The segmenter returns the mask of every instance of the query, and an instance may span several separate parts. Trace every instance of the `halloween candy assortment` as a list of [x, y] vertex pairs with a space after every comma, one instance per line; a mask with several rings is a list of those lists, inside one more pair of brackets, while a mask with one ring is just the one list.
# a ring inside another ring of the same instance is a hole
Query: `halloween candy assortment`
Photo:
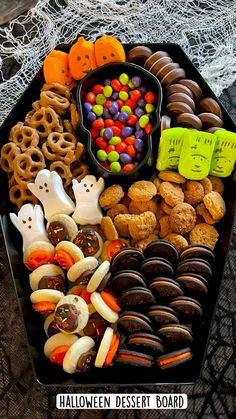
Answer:
[[[121, 43], [111, 36], [103, 36], [92, 43], [80, 36], [68, 52], [53, 50], [46, 56], [43, 66], [44, 82], [38, 97], [25, 117], [11, 128], [8, 141], [1, 149], [1, 167], [8, 177], [9, 199], [14, 206], [9, 218], [22, 236], [22, 260], [29, 274], [30, 300], [45, 334], [44, 355], [49, 361], [61, 367], [68, 374], [83, 373], [93, 368], [107, 368], [113, 365], [153, 368], [161, 370], [180, 367], [192, 361], [198, 340], [198, 331], [203, 323], [215, 268], [214, 250], [220, 235], [218, 227], [227, 210], [224, 200], [224, 179], [232, 174], [236, 159], [236, 134], [225, 130], [221, 107], [213, 98], [205, 97], [201, 88], [195, 81], [187, 78], [187, 71], [165, 51], [153, 51], [148, 47], [140, 45], [130, 49], [127, 56]], [[78, 81], [92, 75], [95, 69], [109, 63], [125, 63], [126, 60], [136, 65], [135, 75], [129, 73], [129, 67], [111, 77], [107, 65], [102, 82], [94, 81], [81, 101], [82, 105], [78, 110], [75, 97]], [[163, 90], [163, 106], [158, 92], [144, 83], [138, 65], [158, 79]], [[129, 177], [143, 160], [152, 167], [152, 175]], [[96, 168], [92, 168], [87, 151], [89, 138], [94, 158], [104, 171], [104, 177], [97, 175]], [[152, 160], [146, 162], [147, 140], [153, 145]], [[160, 130], [155, 132], [154, 128], [161, 112]], [[87, 130], [88, 138], [80, 125], [80, 116]]]

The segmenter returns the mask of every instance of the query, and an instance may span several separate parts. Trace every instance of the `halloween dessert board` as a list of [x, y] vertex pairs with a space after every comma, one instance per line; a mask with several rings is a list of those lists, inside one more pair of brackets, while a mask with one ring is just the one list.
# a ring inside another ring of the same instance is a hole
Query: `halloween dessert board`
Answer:
[[80, 36], [75, 43], [51, 51], [44, 60], [43, 66], [1, 128], [1, 177], [2, 183], [1, 222], [12, 273], [24, 320], [33, 367], [38, 381], [44, 384], [64, 385], [141, 384], [194, 382], [200, 375], [232, 230], [236, 199], [236, 190], [232, 175], [236, 158], [236, 137], [234, 125], [227, 113], [178, 45], [123, 45], [112, 36], [104, 36], [92, 42]]

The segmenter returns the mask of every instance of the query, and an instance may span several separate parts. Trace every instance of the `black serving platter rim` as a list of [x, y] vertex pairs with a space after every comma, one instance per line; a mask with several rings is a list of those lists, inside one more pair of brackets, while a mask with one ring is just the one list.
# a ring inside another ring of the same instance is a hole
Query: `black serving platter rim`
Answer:
[[[3, 233], [7, 256], [9, 261], [10, 270], [22, 316], [23, 317], [28, 346], [35, 379], [42, 385], [53, 385], [58, 387], [69, 386], [82, 386], [86, 387], [109, 386], [125, 386], [162, 385], [193, 384], [201, 376], [204, 366], [204, 362], [211, 333], [221, 285], [223, 279], [224, 269], [233, 232], [233, 217], [235, 213], [235, 208], [232, 208], [228, 215], [223, 219], [226, 225], [230, 224], [230, 232], [228, 235], [225, 248], [222, 247], [224, 255], [224, 263], [221, 267], [218, 282], [218, 286], [213, 297], [213, 304], [214, 308], [211, 312], [210, 321], [208, 322], [207, 335], [205, 340], [200, 363], [198, 358], [198, 368], [191, 376], [184, 368], [185, 374], [184, 376], [182, 368], [178, 380], [173, 381], [173, 376], [176, 376], [176, 369], [170, 370], [164, 375], [155, 368], [152, 369], [152, 375], [160, 376], [159, 381], [145, 379], [140, 383], [140, 376], [146, 376], [145, 371], [136, 367], [138, 380], [133, 379], [126, 383], [112, 380], [94, 383], [94, 380], [89, 382], [77, 382], [78, 374], [69, 377], [75, 380], [71, 381], [66, 380], [63, 382], [46, 382], [39, 378], [37, 374], [35, 361], [34, 360], [24, 316], [23, 315], [22, 300], [29, 302], [29, 294], [26, 299], [20, 296], [16, 281], [12, 262], [14, 258], [11, 254], [11, 247], [12, 243], [9, 239], [8, 235], [13, 233], [12, 237], [20, 240], [20, 236], [10, 224], [9, 217], [5, 216], [1, 217], [1, 225]], [[223, 106], [191, 62], [180, 46], [173, 44], [141, 44], [148, 46], [154, 50], [164, 50], [170, 53], [171, 57], [182, 64], [184, 61], [187, 66], [187, 78], [190, 71], [189, 78], [192, 78], [199, 83], [202, 89], [219, 103], [223, 112], [223, 118], [228, 129], [235, 131], [235, 127], [234, 123]], [[23, 116], [26, 112], [25, 107], [23, 105], [25, 98], [30, 99], [30, 104], [39, 97], [39, 87], [43, 84], [42, 79], [42, 69], [32, 81], [11, 112], [3, 124], [0, 130], [1, 138], [7, 135], [12, 125], [16, 122], [14, 119], [20, 107], [24, 108], [19, 111]], [[3, 214], [12, 209], [7, 197], [5, 202], [1, 203], [1, 209]], [[124, 44], [126, 51], [133, 47], [140, 44], [131, 44], [133, 45]], [[124, 377], [128, 377], [127, 371], [134, 372], [134, 369], [130, 369], [126, 367], [123, 371], [125, 372]], [[57, 49], [68, 50], [69, 45], [62, 45]], [[236, 188], [234, 188], [234, 203], [236, 207]], [[53, 367], [54, 373], [58, 373], [58, 367]], [[38, 88], [37, 93], [33, 90], [36, 85]], [[22, 270], [26, 271], [22, 263], [20, 263]], [[51, 365], [48, 360], [49, 374]], [[225, 183], [231, 183], [228, 178]], [[68, 375], [63, 373], [68, 379]], [[221, 241], [223, 245], [223, 236]], [[106, 372], [107, 369], [101, 369]], [[195, 77], [191, 77], [192, 73]]]

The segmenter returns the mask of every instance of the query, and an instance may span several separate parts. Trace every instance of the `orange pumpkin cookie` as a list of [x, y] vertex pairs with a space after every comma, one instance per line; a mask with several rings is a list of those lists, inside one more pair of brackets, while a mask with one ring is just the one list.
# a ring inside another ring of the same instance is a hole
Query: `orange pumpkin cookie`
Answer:
[[86, 41], [84, 37], [79, 37], [76, 43], [72, 45], [69, 54], [69, 66], [72, 77], [76, 80], [79, 80], [86, 76], [89, 72], [97, 67], [95, 57], [95, 48], [93, 42]]
[[102, 37], [95, 41], [95, 57], [97, 65], [97, 66], [101, 66], [108, 63], [113, 62], [125, 62], [126, 60], [125, 52], [123, 47], [121, 43], [115, 38], [111, 36], [102, 36]]
[[52, 83], [57, 82], [67, 86], [68, 89], [70, 89], [74, 86], [74, 82], [69, 69], [68, 60], [68, 54], [62, 51], [56, 50], [52, 50], [46, 57], [43, 64], [43, 70], [44, 76], [46, 83]]

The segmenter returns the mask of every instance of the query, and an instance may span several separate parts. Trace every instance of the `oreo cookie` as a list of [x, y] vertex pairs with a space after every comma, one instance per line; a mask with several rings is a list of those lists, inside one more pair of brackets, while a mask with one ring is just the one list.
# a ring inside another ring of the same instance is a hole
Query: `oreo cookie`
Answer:
[[139, 273], [133, 270], [125, 270], [117, 273], [112, 277], [111, 282], [112, 287], [116, 293], [117, 292], [119, 294], [131, 288], [136, 287], [140, 287], [147, 288], [147, 286], [143, 276]]
[[113, 256], [110, 263], [110, 269], [112, 273], [121, 272], [119, 271], [128, 270], [135, 270], [139, 271], [139, 268], [141, 264], [144, 260], [145, 259], [143, 254], [140, 250], [133, 248], [128, 247], [130, 248], [124, 248], [120, 250], [116, 253]]
[[157, 299], [157, 301], [162, 300], [167, 300], [172, 299], [176, 297], [184, 295], [183, 291], [182, 290], [178, 283], [174, 280], [169, 278], [161, 277], [155, 277], [151, 282], [149, 287]]
[[161, 338], [153, 334], [142, 332], [137, 332], [129, 335], [127, 339], [127, 346], [132, 349], [137, 350], [141, 350], [142, 352], [153, 353], [163, 353], [164, 349], [163, 342]]
[[149, 367], [153, 366], [154, 362], [154, 358], [150, 355], [143, 353], [140, 352], [129, 350], [122, 349], [117, 352], [115, 362], [119, 364], [123, 364], [138, 367]]
[[143, 261], [140, 267], [140, 271], [143, 276], [147, 279], [152, 279], [158, 276], [174, 277], [174, 272], [173, 268], [170, 263], [165, 259], [158, 257], [152, 257], [154, 258], [145, 259], [147, 260]]
[[205, 260], [196, 258], [197, 259], [190, 259], [184, 260], [178, 264], [176, 272], [178, 274], [193, 273], [197, 273], [207, 278], [205, 279], [211, 279], [212, 277], [212, 269], [209, 263]]
[[170, 302], [169, 306], [174, 309], [181, 318], [186, 321], [192, 321], [197, 318], [201, 317], [203, 313], [201, 305], [198, 301], [194, 299], [189, 297], [182, 296], [180, 297], [175, 298]]
[[179, 257], [179, 253], [175, 246], [171, 243], [168, 241], [159, 239], [150, 243], [149, 243], [144, 251], [144, 254], [146, 258], [160, 257], [168, 261], [174, 266], [177, 262]]
[[120, 297], [119, 301], [121, 306], [127, 309], [134, 307], [139, 307], [148, 306], [155, 303], [155, 299], [151, 291], [148, 289], [141, 287], [134, 287], [125, 291]]
[[126, 311], [121, 313], [119, 318], [117, 322], [117, 324], [120, 329], [129, 333], [141, 331], [144, 331], [149, 333], [153, 333], [153, 329], [152, 324], [149, 318], [145, 315], [138, 312], [132, 311]]
[[164, 355], [160, 356], [156, 359], [156, 364], [159, 368], [163, 370], [166, 369], [176, 367], [184, 363], [191, 361], [192, 357], [191, 349], [188, 347], [189, 348], [184, 348], [177, 351], [170, 352]]
[[198, 259], [202, 259], [206, 261], [212, 266], [214, 265], [215, 261], [215, 257], [213, 252], [209, 246], [205, 245], [200, 245], [194, 244], [196, 245], [190, 245], [183, 249], [181, 253], [180, 254], [180, 262], [187, 259], [193, 259], [197, 258]]
[[171, 308], [167, 306], [158, 305], [154, 305], [148, 308], [147, 315], [152, 321], [155, 326], [160, 327], [161, 325], [165, 325], [171, 323], [171, 324], [175, 323], [179, 323], [179, 321], [177, 313]]
[[177, 347], [184, 346], [192, 344], [193, 340], [192, 332], [190, 328], [184, 325], [180, 324], [169, 324], [163, 326], [157, 330], [157, 334], [162, 338], [165, 344], [169, 346], [173, 346]]

